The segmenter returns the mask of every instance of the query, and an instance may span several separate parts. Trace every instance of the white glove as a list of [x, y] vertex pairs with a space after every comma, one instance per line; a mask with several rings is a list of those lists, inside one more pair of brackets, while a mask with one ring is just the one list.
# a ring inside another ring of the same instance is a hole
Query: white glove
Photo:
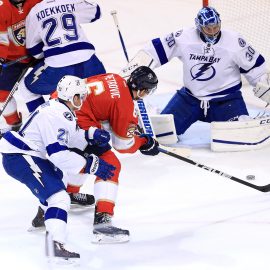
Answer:
[[256, 86], [253, 90], [255, 96], [259, 98], [268, 103], [270, 103], [270, 73], [267, 73], [262, 76], [256, 85]]

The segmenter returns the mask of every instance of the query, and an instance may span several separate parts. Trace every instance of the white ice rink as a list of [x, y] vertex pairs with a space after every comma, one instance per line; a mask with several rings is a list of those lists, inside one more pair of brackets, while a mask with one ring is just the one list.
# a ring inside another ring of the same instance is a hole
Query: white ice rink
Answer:
[[[104, 270], [261, 270], [269, 269], [270, 233], [270, 194], [260, 192], [163, 154], [156, 157], [143, 156], [138, 153], [134, 155], [119, 155], [122, 165], [117, 206], [115, 212], [114, 224], [122, 228], [130, 230], [132, 240], [128, 243], [115, 245], [95, 245], [90, 243], [93, 220], [93, 209], [78, 209], [70, 211], [69, 222], [69, 235], [68, 240], [72, 247], [81, 254], [81, 265], [75, 269]], [[197, 12], [201, 5], [201, 0], [97, 0], [103, 11], [103, 19], [85, 28], [108, 72], [118, 72], [126, 63], [110, 11], [117, 10], [120, 25], [130, 58], [147, 40], [193, 24]], [[0, 170], [0, 270], [13, 269], [41, 270], [50, 269], [44, 256], [44, 232], [34, 233], [26, 232], [36, 212], [38, 200], [23, 185], [7, 176], [1, 165]], [[181, 143], [192, 148], [191, 159], [243, 179], [249, 174], [255, 175], [256, 179], [252, 183], [260, 185], [270, 184], [269, 167], [270, 147], [261, 150], [238, 153], [214, 153], [209, 150], [210, 133], [208, 124], [198, 123], [191, 127], [183, 137]], [[159, 90], [146, 102], [153, 108], [161, 109], [181, 84], [181, 63], [174, 61], [156, 71], [160, 80]], [[244, 93], [251, 113], [254, 117], [264, 104], [252, 97], [252, 89], [246, 88]], [[90, 178], [81, 191], [92, 194], [94, 178]], [[59, 266], [53, 269], [63, 269], [68, 268]], [[24, 110], [23, 104], [19, 105]]]

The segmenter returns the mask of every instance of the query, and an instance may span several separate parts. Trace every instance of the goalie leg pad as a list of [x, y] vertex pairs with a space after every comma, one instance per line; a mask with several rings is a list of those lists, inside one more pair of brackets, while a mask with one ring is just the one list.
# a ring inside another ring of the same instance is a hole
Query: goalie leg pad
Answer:
[[222, 152], [233, 151], [243, 151], [259, 149], [265, 146], [270, 144], [270, 117], [263, 117], [265, 118], [252, 119], [245, 121], [221, 122], [211, 122], [211, 147], [212, 151]]
[[150, 117], [156, 138], [159, 143], [167, 145], [168, 144], [175, 144], [178, 140], [178, 138], [176, 132], [174, 121], [174, 116], [171, 114], [164, 114], [160, 115], [151, 115]]

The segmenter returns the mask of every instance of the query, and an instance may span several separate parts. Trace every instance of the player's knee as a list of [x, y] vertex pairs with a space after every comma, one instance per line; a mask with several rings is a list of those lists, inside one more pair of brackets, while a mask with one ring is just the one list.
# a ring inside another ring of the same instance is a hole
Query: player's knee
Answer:
[[117, 169], [115, 169], [113, 178], [111, 180], [113, 181], [118, 180], [115, 182], [119, 182], [118, 181], [119, 174], [121, 170], [121, 164], [119, 160], [115, 154], [110, 150], [101, 155], [100, 158], [101, 158], [115, 167]]
[[71, 204], [70, 198], [66, 191], [62, 190], [54, 194], [47, 199], [48, 205], [48, 207], [56, 207], [65, 210], [67, 212], [69, 211], [70, 207], [70, 202]]

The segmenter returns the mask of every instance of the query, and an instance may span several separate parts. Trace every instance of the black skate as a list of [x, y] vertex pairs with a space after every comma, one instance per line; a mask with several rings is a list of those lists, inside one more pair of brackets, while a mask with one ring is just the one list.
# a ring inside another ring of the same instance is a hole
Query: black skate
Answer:
[[112, 226], [111, 218], [113, 217], [107, 213], [96, 213], [95, 216], [93, 230], [93, 237], [92, 242], [95, 243], [105, 244], [110, 243], [120, 243], [129, 241], [129, 235], [130, 235], [128, 230], [123, 230], [123, 229]]
[[74, 261], [78, 259], [80, 259], [80, 254], [66, 250], [63, 243], [61, 243], [57, 241], [52, 240], [52, 239], [51, 235], [47, 232], [46, 231], [45, 244], [45, 250], [46, 256], [50, 258], [51, 259], [62, 259], [68, 261]]
[[35, 217], [32, 221], [32, 228], [31, 226], [28, 230], [29, 232], [34, 231], [41, 230], [45, 229], [44, 216], [44, 211], [39, 205], [38, 210], [38, 211]]
[[82, 193], [69, 193], [69, 194], [71, 201], [71, 205], [89, 206], [93, 206], [95, 203], [95, 199], [93, 195], [86, 194]]

